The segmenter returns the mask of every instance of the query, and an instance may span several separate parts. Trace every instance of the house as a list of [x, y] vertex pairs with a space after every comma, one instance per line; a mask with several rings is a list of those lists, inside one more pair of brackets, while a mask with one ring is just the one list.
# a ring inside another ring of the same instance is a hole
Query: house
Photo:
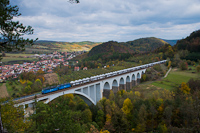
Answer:
[[10, 74], [15, 74], [14, 70], [10, 70]]
[[87, 67], [84, 67], [83, 70], [87, 70]]
[[48, 73], [52, 73], [53, 71], [51, 69], [46, 72]]
[[79, 71], [81, 69], [78, 67], [74, 67], [74, 71]]

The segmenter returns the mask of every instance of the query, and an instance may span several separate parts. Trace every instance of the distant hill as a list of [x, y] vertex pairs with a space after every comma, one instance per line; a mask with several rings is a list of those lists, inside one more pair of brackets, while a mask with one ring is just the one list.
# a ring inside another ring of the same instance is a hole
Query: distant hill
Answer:
[[120, 43], [113, 41], [108, 41], [110, 42], [106, 42], [94, 47], [89, 51], [88, 56], [92, 56], [96, 54], [109, 53], [134, 53], [134, 51], [129, 48], [130, 47], [125, 46]]
[[123, 60], [135, 54], [145, 53], [153, 51], [158, 48], [168, 43], [160, 39], [154, 37], [150, 37], [148, 38], [143, 38], [132, 41], [124, 42], [120, 42], [112, 41], [106, 42], [92, 48], [89, 52], [86, 58], [84, 59], [89, 60], [97, 60], [101, 58], [103, 60], [109, 60], [116, 59]]
[[117, 60], [115, 59], [124, 60], [126, 58], [130, 57], [134, 52], [135, 54], [134, 50], [133, 50], [126, 46], [122, 45], [122, 44], [115, 41], [108, 41], [110, 42], [106, 42], [92, 48], [84, 59], [85, 60], [91, 60], [95, 61], [100, 59], [104, 62], [106, 62], [110, 60]]
[[184, 39], [179, 40], [175, 46], [178, 50], [187, 50], [191, 52], [200, 52], [200, 30], [198, 30], [193, 32], [192, 32], [189, 36]]
[[154, 50], [166, 44], [166, 42], [160, 39], [153, 37], [150, 37], [146, 38], [142, 38], [131, 41], [126, 42], [122, 43], [120, 43], [128, 47], [138, 53], [149, 52]]
[[44, 40], [40, 40], [36, 42], [35, 42], [33, 46], [28, 46], [26, 47], [26, 51], [24, 52], [29, 53], [49, 53], [53, 51], [64, 51], [62, 52], [66, 51], [70, 52], [75, 51], [84, 51], [82, 50], [88, 51], [92, 49], [93, 47], [98, 45], [102, 43], [100, 42], [92, 42], [88, 41], [78, 42], [64, 42], [50, 41]]
[[161, 39], [164, 41], [168, 43], [172, 46], [173, 46], [177, 43], [178, 39], [176, 40], [171, 40]]

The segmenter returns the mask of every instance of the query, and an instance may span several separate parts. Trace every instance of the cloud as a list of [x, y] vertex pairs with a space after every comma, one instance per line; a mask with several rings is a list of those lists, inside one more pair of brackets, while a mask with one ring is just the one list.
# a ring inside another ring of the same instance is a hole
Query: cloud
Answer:
[[87, 40], [92, 41], [107, 41], [111, 40], [122, 41], [128, 41], [143, 37], [148, 37], [152, 36], [167, 39], [180, 39], [187, 36], [193, 31], [198, 29], [200, 25], [200, 0], [153, 0], [155, 1], [143, 0], [142, 1], [134, 0], [80, 0], [80, 4], [71, 4], [66, 0], [35, 0], [31, 1], [23, 0], [11, 0], [11, 4], [18, 5], [22, 14], [22, 15], [14, 20], [18, 20], [26, 25], [31, 25], [35, 30], [34, 35], [28, 37], [33, 38], [37, 37], [42, 40], [71, 41], [83, 41]]

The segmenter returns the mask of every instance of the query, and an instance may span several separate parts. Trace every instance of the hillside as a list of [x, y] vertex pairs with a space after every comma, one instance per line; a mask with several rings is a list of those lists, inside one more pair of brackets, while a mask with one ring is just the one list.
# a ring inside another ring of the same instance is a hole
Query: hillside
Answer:
[[128, 47], [120, 44], [120, 43], [113, 41], [108, 41], [110, 42], [101, 43], [103, 44], [94, 47], [89, 51], [88, 56], [92, 56], [96, 54], [109, 53], [115, 53], [113, 52], [118, 53], [133, 53], [135, 52]]
[[123, 43], [122, 44], [128, 47], [138, 53], [149, 52], [154, 50], [166, 44], [167, 42], [164, 41], [160, 39], [153, 37], [149, 37], [147, 38], [143, 38], [137, 39], [133, 41], [130, 41]]
[[189, 35], [189, 36], [184, 39], [179, 40], [175, 46], [178, 50], [188, 50], [190, 52], [200, 52], [200, 30], [198, 30], [193, 32]]
[[75, 51], [85, 51], [83, 50], [87, 51], [91, 50], [93, 47], [98, 45], [102, 43], [98, 42], [92, 42], [88, 41], [80, 42], [62, 42], [50, 41], [40, 40], [42, 41], [38, 41], [32, 46], [30, 46], [26, 47], [26, 51], [24, 52], [29, 53], [49, 53], [53, 51], [64, 51], [62, 52], [66, 51], [70, 52]]
[[138, 53], [149, 52], [154, 50], [168, 43], [160, 39], [152, 37], [149, 38], [143, 38], [132, 41], [124, 42], [119, 43], [114, 41], [110, 41], [97, 46], [91, 49], [91, 50], [88, 55], [89, 56], [91, 56], [96, 54], [107, 53], [107, 52], [112, 53], [116, 52], [117, 53]]
[[118, 59], [120, 60], [124, 60], [135, 54], [138, 54], [151, 52], [158, 48], [167, 44], [166, 42], [160, 39], [152, 37], [148, 38], [143, 38], [132, 41], [124, 42], [120, 42], [112, 41], [106, 42], [92, 48], [87, 55], [87, 56], [84, 57], [85, 60], [96, 60], [101, 59], [105, 61]]

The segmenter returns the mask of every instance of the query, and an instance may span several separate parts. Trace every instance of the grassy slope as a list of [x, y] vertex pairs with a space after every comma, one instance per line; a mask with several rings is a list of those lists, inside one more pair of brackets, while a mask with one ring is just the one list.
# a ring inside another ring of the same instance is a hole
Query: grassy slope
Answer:
[[165, 89], [170, 89], [170, 90], [174, 88], [174, 87], [178, 87], [182, 82], [187, 82], [192, 78], [200, 78], [200, 74], [198, 73], [192, 73], [191, 70], [184, 71], [176, 70], [175, 72], [175, 69], [173, 69], [166, 78], [161, 81], [157, 81], [152, 83], [152, 85]]
[[[11, 96], [15, 93], [16, 95], [16, 93], [20, 93], [21, 92], [21, 88], [24, 86], [20, 84], [22, 83], [15, 84], [17, 83], [11, 81], [12, 83], [12, 85], [9, 84], [9, 82], [6, 82], [6, 87], [9, 95]], [[14, 90], [13, 90], [12, 86], [14, 86], [18, 89]], [[18, 82], [17, 80], [16, 82]]]

